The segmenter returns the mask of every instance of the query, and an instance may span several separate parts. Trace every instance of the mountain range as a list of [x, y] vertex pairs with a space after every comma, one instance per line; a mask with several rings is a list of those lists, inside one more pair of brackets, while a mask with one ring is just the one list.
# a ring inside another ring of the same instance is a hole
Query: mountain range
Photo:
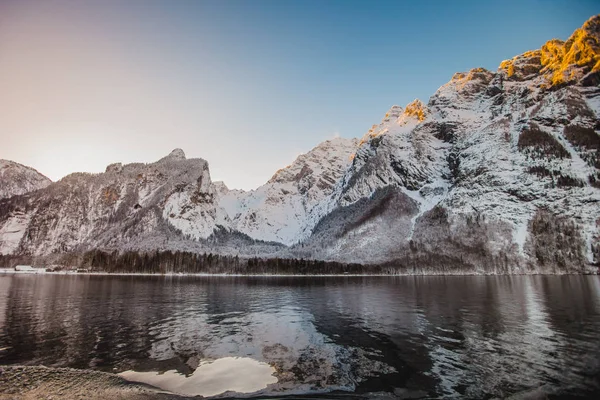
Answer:
[[346, 262], [399, 265], [409, 273], [583, 273], [595, 271], [600, 261], [600, 15], [592, 17], [565, 42], [553, 38], [540, 48], [503, 61], [495, 72], [480, 68], [456, 74], [425, 103], [417, 99], [404, 107], [394, 106], [360, 139], [337, 138], [322, 143], [274, 174], [268, 182], [252, 191], [229, 190], [223, 182], [212, 182], [207, 161], [187, 158], [180, 148], [154, 163], [112, 164], [101, 174], [75, 173], [54, 182], [32, 169], [10, 161], [0, 161], [0, 253], [5, 255], [42, 256], [83, 252], [90, 249], [151, 251], [175, 250], [255, 257], [301, 258]]

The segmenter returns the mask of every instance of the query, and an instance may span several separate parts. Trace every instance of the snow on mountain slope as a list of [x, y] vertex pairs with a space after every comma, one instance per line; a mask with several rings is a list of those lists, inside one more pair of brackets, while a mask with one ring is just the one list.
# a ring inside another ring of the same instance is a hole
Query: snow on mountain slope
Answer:
[[299, 156], [292, 164], [276, 172], [266, 184], [255, 190], [246, 192], [237, 190], [226, 192], [220, 196], [219, 203], [227, 212], [232, 221], [231, 228], [246, 234], [256, 239], [292, 244], [298, 241], [298, 236], [304, 227], [307, 215], [313, 207], [329, 195], [350, 161], [350, 157], [356, 149], [358, 141], [340, 138], [336, 138], [322, 143], [307, 153]]
[[34, 169], [12, 161], [4, 160], [0, 160], [0, 199], [22, 194], [43, 188], [47, 186], [51, 183], [51, 180]]
[[470, 265], [483, 271], [526, 272], [530, 270], [544, 271], [551, 264], [567, 271], [579, 271], [587, 263], [598, 262], [600, 207], [600, 165], [598, 160], [600, 100], [599, 15], [589, 21], [566, 42], [552, 41], [540, 50], [529, 52], [502, 63], [496, 74], [481, 68], [457, 74], [434, 94], [426, 106], [416, 100], [404, 109], [394, 106], [379, 125], [373, 127], [364, 137], [351, 165], [330, 197], [314, 208], [303, 236], [303, 243], [294, 250], [297, 256], [368, 262], [403, 259], [408, 267], [418, 259], [422, 269], [432, 262], [422, 260], [431, 255], [455, 265]]
[[[212, 182], [205, 160], [187, 160], [180, 149], [153, 164], [110, 165], [104, 174], [74, 174], [35, 192], [0, 200], [0, 251], [15, 254], [44, 254], [93, 248], [128, 249], [173, 249], [246, 255], [275, 255], [369, 263], [394, 263], [413, 273], [584, 273], [600, 262], [600, 16], [594, 16], [566, 41], [550, 40], [543, 47], [502, 62], [496, 73], [480, 68], [456, 74], [424, 104], [417, 99], [403, 108], [395, 106], [360, 140], [336, 139], [322, 143], [276, 173], [266, 184], [253, 191], [229, 190], [223, 182]], [[268, 242], [279, 242], [291, 246], [286, 249]]]
[[30, 254], [48, 254], [52, 252], [71, 251], [79, 248], [106, 247], [123, 248], [129, 242], [138, 240], [145, 235], [158, 231], [162, 232], [161, 240], [155, 246], [160, 247], [167, 241], [171, 232], [178, 230], [191, 238], [205, 238], [212, 234], [219, 223], [226, 219], [225, 213], [217, 207], [206, 161], [199, 159], [186, 160], [183, 151], [176, 149], [166, 157], [153, 164], [113, 164], [108, 166], [105, 173], [97, 174], [74, 173], [39, 191], [5, 200], [0, 203], [0, 232], [13, 232], [10, 236], [2, 235], [3, 251]]
[[20, 242], [30, 222], [31, 216], [17, 211], [5, 223], [0, 226], [0, 254], [12, 254], [17, 250]]
[[43, 254], [93, 248], [142, 249], [156, 248], [224, 252], [230, 254], [244, 254], [245, 249], [224, 248], [227, 244], [215, 247], [217, 242], [232, 243], [238, 246], [251, 246], [249, 255], [259, 251], [271, 252], [280, 246], [256, 243], [255, 239], [291, 244], [302, 228], [306, 215], [314, 205], [331, 193], [333, 186], [345, 169], [358, 141], [339, 138], [324, 142], [306, 154], [300, 156], [289, 166], [279, 171], [264, 185], [256, 190], [248, 192], [228, 189], [223, 182], [211, 182], [208, 163], [201, 159], [187, 160], [182, 150], [177, 149], [154, 164], [110, 164], [104, 174], [72, 174], [38, 192], [0, 202], [0, 251], [5, 254]]
[[[403, 194], [418, 204], [418, 209], [411, 217], [411, 227], [402, 235], [409, 238], [412, 234], [412, 226], [418, 215], [430, 209], [448, 190], [449, 170], [446, 161], [445, 151], [450, 146], [441, 139], [439, 134], [448, 128], [435, 122], [431, 116], [430, 110], [420, 100], [415, 100], [404, 109], [395, 105], [388, 111], [380, 124], [375, 126], [363, 137], [350, 165], [330, 197], [313, 209], [301, 238], [307, 238], [313, 233], [312, 229], [324, 216], [338, 208], [349, 206], [361, 199], [373, 196], [378, 190], [391, 186], [400, 188]], [[370, 240], [365, 240], [359, 244], [355, 244], [354, 250], [369, 246]], [[374, 237], [375, 233], [370, 229], [369, 236]], [[361, 234], [362, 239], [368, 235]], [[384, 225], [376, 224], [379, 228]]]

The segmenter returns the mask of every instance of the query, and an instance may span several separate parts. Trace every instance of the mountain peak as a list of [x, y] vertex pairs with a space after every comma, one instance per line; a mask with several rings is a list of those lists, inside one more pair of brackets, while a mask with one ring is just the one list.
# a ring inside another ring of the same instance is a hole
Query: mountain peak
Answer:
[[541, 63], [549, 73], [549, 75], [552, 85], [565, 83], [576, 80], [589, 72], [600, 72], [600, 14], [592, 17], [580, 28], [574, 31], [568, 40], [563, 43], [558, 40], [551, 41], [542, 46], [542, 52]]
[[387, 113], [386, 112], [385, 118], [386, 120], [394, 118], [398, 118], [402, 113], [403, 112], [403, 108], [401, 106], [397, 105], [393, 105]]
[[179, 148], [175, 148], [175, 149], [171, 151], [168, 155], [164, 157], [160, 160], [158, 161], [182, 161], [187, 159], [183, 150]]
[[584, 23], [581, 29], [593, 35], [600, 35], [600, 14], [591, 17]]
[[168, 156], [168, 157], [181, 160], [185, 160], [186, 158], [184, 151], [180, 148], [175, 148]]
[[420, 99], [416, 99], [410, 103], [406, 106], [404, 110], [404, 114], [408, 117], [416, 117], [419, 121], [423, 121], [426, 117], [428, 113], [427, 107]]
[[216, 181], [212, 183], [216, 193], [220, 196], [226, 195], [230, 190], [227, 186], [223, 181]]
[[519, 81], [528, 80], [540, 75], [544, 76], [551, 86], [557, 86], [580, 81], [589, 74], [599, 75], [594, 81], [600, 81], [600, 15], [595, 15], [585, 22], [581, 28], [576, 29], [567, 41], [556, 39], [549, 40], [539, 49], [526, 52], [501, 63], [499, 69], [504, 71], [509, 79]]
[[36, 170], [32, 168], [13, 161], [0, 159], [0, 199], [22, 194], [39, 189], [43, 188], [51, 184], [51, 180]]

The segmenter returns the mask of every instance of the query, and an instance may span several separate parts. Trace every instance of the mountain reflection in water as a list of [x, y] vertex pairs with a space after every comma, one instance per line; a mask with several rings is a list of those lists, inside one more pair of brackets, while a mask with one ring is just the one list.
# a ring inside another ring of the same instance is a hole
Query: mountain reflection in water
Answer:
[[266, 388], [269, 384], [273, 384], [278, 381], [272, 374], [276, 371], [269, 364], [258, 362], [250, 358], [232, 357], [227, 357], [212, 361], [201, 363], [189, 377], [174, 370], [163, 372], [145, 372], [125, 371], [118, 374], [129, 381], [145, 383], [173, 393], [190, 396], [212, 396], [229, 391], [240, 393], [252, 393]]
[[[0, 364], [66, 366], [118, 372], [174, 382], [179, 389], [162, 387], [186, 395], [188, 382], [200, 382], [206, 396], [229, 390], [266, 394], [317, 393], [339, 390], [361, 393], [386, 392], [401, 399], [411, 394], [441, 398], [456, 397], [479, 398], [503, 397], [530, 391], [551, 395], [596, 396], [600, 389], [600, 276], [406, 277], [187, 277], [2, 275], [0, 285]], [[220, 360], [236, 360], [264, 368], [252, 382], [255, 386], [242, 387], [244, 382], [202, 370], [208, 366], [219, 367]]]

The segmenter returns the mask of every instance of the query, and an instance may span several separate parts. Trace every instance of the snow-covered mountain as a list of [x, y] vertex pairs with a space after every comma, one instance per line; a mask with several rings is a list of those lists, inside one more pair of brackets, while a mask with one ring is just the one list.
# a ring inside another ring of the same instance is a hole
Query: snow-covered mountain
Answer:
[[231, 220], [231, 228], [260, 240], [280, 242], [289, 245], [296, 243], [305, 227], [307, 216], [313, 208], [331, 194], [335, 185], [350, 163], [350, 158], [357, 148], [358, 140], [352, 139], [335, 138], [322, 143], [307, 153], [301, 155], [290, 165], [277, 171], [267, 183], [255, 190], [246, 192], [237, 190], [223, 192], [218, 202], [226, 211]]
[[[103, 174], [74, 173], [43, 189], [20, 196], [15, 196], [0, 202], [0, 254], [29, 254], [38, 255], [85, 250], [90, 248], [151, 250], [155, 249], [202, 250], [229, 253], [234, 249], [253, 242], [249, 237], [230, 235], [223, 239], [223, 232], [230, 223], [227, 214], [216, 202], [216, 188], [211, 181], [207, 161], [200, 159], [186, 159], [183, 150], [176, 149], [156, 163], [146, 164], [137, 163], [125, 165], [118, 163], [109, 165]], [[251, 246], [254, 251], [269, 253], [270, 249], [282, 246]], [[10, 230], [11, 235], [1, 234]]]
[[11, 197], [15, 195], [19, 195], [46, 187], [51, 183], [51, 180], [34, 169], [12, 161], [0, 159], [0, 199]]
[[104, 174], [74, 174], [39, 191], [0, 201], [0, 252], [16, 254], [44, 254], [94, 248], [125, 249], [181, 249], [247, 255], [266, 255], [402, 265], [408, 272], [446, 273], [451, 272], [491, 273], [582, 272], [600, 261], [600, 41], [600, 15], [589, 20], [565, 42], [553, 39], [540, 48], [503, 62], [495, 73], [481, 68], [456, 74], [432, 96], [427, 104], [417, 100], [404, 107], [395, 106], [359, 140], [336, 139], [322, 143], [276, 173], [266, 184], [252, 191], [229, 190], [223, 182], [211, 182], [206, 160], [186, 160], [181, 149], [153, 164], [110, 165]]
[[458, 73], [432, 96], [427, 106], [416, 100], [405, 108], [393, 107], [378, 126], [374, 126], [363, 139], [352, 164], [329, 199], [317, 208], [305, 232], [304, 251], [328, 259], [385, 261], [393, 259], [411, 266], [436, 269], [436, 263], [451, 266], [469, 265], [483, 272], [513, 272], [546, 271], [553, 268], [575, 271], [600, 259], [600, 160], [598, 156], [600, 120], [600, 15], [589, 20], [565, 42], [552, 40], [541, 48], [503, 62], [495, 73], [478, 67], [466, 73]]

